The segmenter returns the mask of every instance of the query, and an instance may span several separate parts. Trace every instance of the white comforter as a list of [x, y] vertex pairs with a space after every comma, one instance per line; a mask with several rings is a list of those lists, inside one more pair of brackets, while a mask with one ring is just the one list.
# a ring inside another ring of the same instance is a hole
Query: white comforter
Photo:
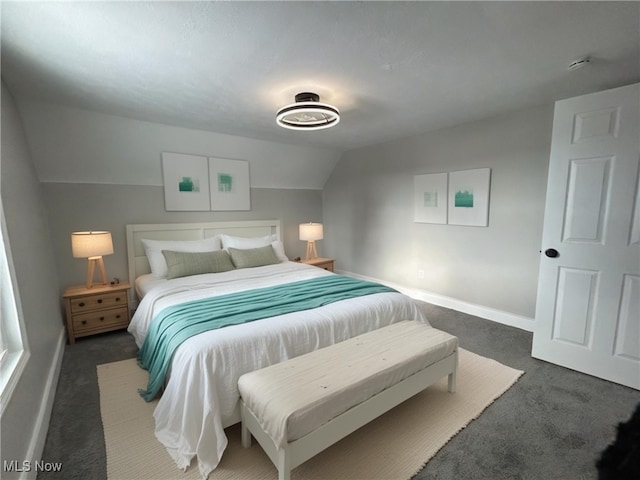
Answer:
[[[176, 350], [172, 362], [170, 378], [155, 410], [156, 435], [181, 469], [187, 469], [195, 455], [204, 479], [216, 468], [227, 445], [227, 440], [223, 428], [239, 421], [238, 410], [239, 395], [237, 381], [242, 374], [298, 356], [404, 319], [417, 319], [427, 323], [426, 319], [411, 299], [399, 293], [381, 293], [338, 302], [315, 309], [265, 319], [203, 333], [187, 340]], [[148, 327], [156, 313], [168, 306], [195, 299], [291, 282], [331, 274], [321, 269], [294, 262], [286, 262], [280, 264], [169, 280], [151, 290], [142, 300], [129, 327], [139, 347], [143, 343]]]

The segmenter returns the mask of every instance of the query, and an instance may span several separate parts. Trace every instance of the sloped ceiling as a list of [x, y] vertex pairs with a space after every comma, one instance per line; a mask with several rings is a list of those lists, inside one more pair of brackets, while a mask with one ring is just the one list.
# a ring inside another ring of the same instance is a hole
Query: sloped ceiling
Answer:
[[[349, 150], [581, 94], [636, 82], [640, 77], [640, 2], [49, 2], [2, 2], [2, 76], [14, 96], [165, 124], [293, 144]], [[342, 111], [342, 121], [336, 128], [315, 132], [292, 132], [276, 126], [274, 113], [301, 91], [313, 91]], [[569, 62], [588, 54], [592, 63], [580, 70], [568, 71]]]

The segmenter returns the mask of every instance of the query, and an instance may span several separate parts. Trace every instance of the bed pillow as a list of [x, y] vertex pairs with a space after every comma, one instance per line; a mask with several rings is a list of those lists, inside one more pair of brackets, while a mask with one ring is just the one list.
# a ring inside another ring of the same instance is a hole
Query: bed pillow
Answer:
[[272, 245], [267, 245], [263, 247], [248, 249], [243, 249], [229, 248], [228, 250], [235, 268], [246, 268], [262, 266], [280, 263], [280, 261], [276, 255]]
[[281, 241], [277, 240], [275, 235], [269, 235], [258, 237], [239, 237], [222, 234], [220, 235], [222, 246], [222, 248], [227, 249], [231, 248], [242, 249], [251, 249], [271, 245], [273, 248], [279, 261], [284, 262], [289, 260], [284, 251], [283, 245]]
[[289, 260], [284, 251], [284, 247], [282, 242], [280, 241], [275, 241], [271, 243], [271, 245], [277, 257], [280, 262], [284, 262], [289, 261]]
[[166, 260], [167, 268], [167, 279], [170, 279], [194, 275], [209, 273], [217, 273], [229, 271], [234, 269], [230, 256], [226, 251], [222, 250], [206, 252], [183, 252], [163, 250], [162, 253]]
[[162, 250], [168, 250], [182, 252], [203, 252], [221, 250], [220, 238], [217, 236], [208, 238], [188, 241], [164, 241], [160, 240], [140, 239], [143, 246], [153, 275], [160, 278], [165, 278], [167, 275], [167, 266], [165, 258], [162, 253]]
[[221, 233], [220, 237], [223, 249], [235, 248], [238, 249], [251, 249], [266, 246], [277, 240], [275, 235], [269, 235], [258, 237], [244, 237], [232, 236]]

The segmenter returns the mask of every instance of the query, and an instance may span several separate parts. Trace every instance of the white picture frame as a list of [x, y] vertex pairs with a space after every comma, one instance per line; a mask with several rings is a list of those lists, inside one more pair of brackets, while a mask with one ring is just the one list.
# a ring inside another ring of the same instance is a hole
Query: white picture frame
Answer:
[[235, 160], [212, 157], [209, 158], [210, 209], [216, 211], [242, 211], [251, 209], [250, 191], [249, 162], [244, 160]]
[[448, 224], [453, 225], [476, 226], [487, 227], [489, 218], [489, 205], [491, 168], [481, 168], [478, 169], [450, 172], [448, 178]]
[[447, 224], [447, 187], [448, 173], [437, 173], [435, 174], [414, 175], [414, 222], [419, 223]]
[[164, 186], [165, 210], [170, 211], [210, 211], [209, 170], [207, 157], [193, 155], [162, 152], [162, 169]]

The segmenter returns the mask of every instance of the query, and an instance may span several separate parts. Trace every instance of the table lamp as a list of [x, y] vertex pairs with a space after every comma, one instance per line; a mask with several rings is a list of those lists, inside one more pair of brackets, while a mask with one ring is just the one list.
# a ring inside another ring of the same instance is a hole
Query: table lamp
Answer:
[[93, 280], [95, 265], [97, 264], [102, 286], [107, 284], [107, 280], [102, 255], [114, 254], [111, 233], [106, 231], [86, 231], [84, 232], [73, 232], [71, 236], [72, 250], [74, 258], [88, 258], [88, 264], [86, 286], [88, 288], [92, 288], [94, 284]]
[[307, 240], [306, 256], [306, 260], [318, 258], [315, 243], [315, 241], [323, 239], [323, 225], [319, 223], [310, 223], [299, 224], [299, 240]]

